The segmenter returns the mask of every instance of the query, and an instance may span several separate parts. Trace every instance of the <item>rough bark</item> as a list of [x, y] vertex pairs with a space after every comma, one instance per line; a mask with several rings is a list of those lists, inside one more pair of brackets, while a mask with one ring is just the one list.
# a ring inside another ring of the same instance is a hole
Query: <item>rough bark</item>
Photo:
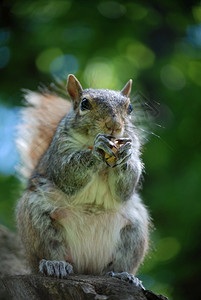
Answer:
[[28, 268], [26, 265], [25, 258], [22, 247], [21, 242], [19, 238], [15, 232], [12, 232], [5, 227], [1, 225], [0, 226], [0, 275], [11, 275], [26, 274], [30, 273]]
[[163, 300], [168, 299], [162, 296], [157, 295], [150, 291], [144, 291], [140, 288], [138, 288], [131, 284], [121, 281], [118, 279], [105, 276], [71, 275], [67, 280], [61, 280], [40, 276], [42, 275], [19, 275], [15, 276], [0, 276], [0, 290], [3, 292], [1, 296], [1, 300], [8, 300], [12, 299], [19, 300], [37, 300], [41, 299], [54, 300], [93, 300], [109, 300], [122, 299], [129, 300], [133, 299], [138, 300]]
[[0, 226], [0, 299], [3, 300], [47, 300], [80, 300], [84, 299], [89, 300], [113, 300], [118, 299], [127, 300], [167, 300], [167, 298], [163, 296], [154, 294], [152, 291], [144, 290], [138, 288], [131, 284], [108, 276], [70, 275], [69, 278], [64, 280], [51, 278], [40, 275], [26, 274], [30, 272], [26, 266], [24, 256], [20, 242], [16, 234], [11, 232], [4, 227]]

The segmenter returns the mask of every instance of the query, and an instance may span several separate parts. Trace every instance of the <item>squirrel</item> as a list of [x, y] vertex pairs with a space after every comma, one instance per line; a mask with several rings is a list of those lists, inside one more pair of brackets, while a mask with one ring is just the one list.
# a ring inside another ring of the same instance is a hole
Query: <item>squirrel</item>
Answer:
[[27, 92], [26, 99], [30, 107], [25, 107], [22, 111], [24, 122], [19, 129], [17, 142], [22, 161], [21, 174], [28, 179], [27, 187], [16, 208], [16, 217], [20, 235], [24, 246], [27, 259], [33, 273], [40, 272], [48, 276], [59, 278], [66, 278], [69, 273], [102, 275], [107, 274], [111, 276], [130, 281], [138, 285], [142, 286], [141, 282], [134, 276], [148, 249], [149, 237], [149, 222], [150, 218], [147, 210], [140, 198], [137, 189], [143, 166], [140, 156], [141, 152], [141, 144], [137, 131], [131, 121], [132, 109], [130, 98], [132, 80], [129, 80], [121, 91], [117, 91], [106, 89], [83, 89], [79, 81], [74, 75], [70, 74], [67, 81], [67, 90], [72, 103], [54, 94], [48, 93]]

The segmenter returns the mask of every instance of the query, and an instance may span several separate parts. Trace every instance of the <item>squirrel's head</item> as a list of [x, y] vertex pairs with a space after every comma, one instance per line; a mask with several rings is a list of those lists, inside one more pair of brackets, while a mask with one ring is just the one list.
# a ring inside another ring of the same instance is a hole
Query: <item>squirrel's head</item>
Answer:
[[122, 136], [125, 130], [126, 124], [128, 124], [132, 110], [129, 97], [131, 90], [132, 80], [129, 80], [125, 86], [121, 91], [117, 91], [101, 89], [83, 89], [81, 85], [77, 79], [74, 75], [68, 75], [67, 90], [73, 102], [73, 109], [75, 114], [75, 118], [73, 124], [73, 128], [76, 129], [85, 134], [89, 134], [90, 137], [95, 136], [100, 133], [111, 135], [118, 137]]

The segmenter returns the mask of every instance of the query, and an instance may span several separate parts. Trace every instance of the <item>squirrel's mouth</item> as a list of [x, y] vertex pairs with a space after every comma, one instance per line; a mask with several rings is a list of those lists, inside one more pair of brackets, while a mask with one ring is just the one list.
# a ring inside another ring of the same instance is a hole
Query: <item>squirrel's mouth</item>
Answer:
[[111, 129], [113, 130], [107, 130], [106, 134], [107, 134], [115, 138], [119, 138], [123, 137], [124, 132], [123, 128], [117, 130]]

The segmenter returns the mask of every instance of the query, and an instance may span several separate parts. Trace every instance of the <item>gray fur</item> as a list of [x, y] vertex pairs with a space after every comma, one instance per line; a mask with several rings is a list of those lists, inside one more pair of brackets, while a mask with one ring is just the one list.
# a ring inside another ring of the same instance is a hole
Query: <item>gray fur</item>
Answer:
[[[136, 132], [132, 128], [127, 109], [130, 100], [120, 92], [108, 90], [96, 90], [90, 89], [82, 90], [79, 85], [80, 100], [76, 98], [74, 108], [63, 119], [60, 123], [49, 147], [41, 158], [30, 179], [27, 190], [17, 207], [17, 214], [18, 224], [29, 261], [33, 271], [37, 271], [40, 261], [40, 271], [48, 275], [64, 278], [70, 271], [68, 257], [68, 250], [70, 246], [65, 233], [67, 226], [63, 227], [62, 223], [53, 217], [54, 213], [62, 208], [70, 210], [72, 205], [93, 181], [94, 177], [101, 176], [105, 177], [114, 204], [111, 209], [107, 210], [104, 202], [100, 204], [84, 202], [82, 207], [73, 207], [73, 212], [84, 214], [83, 220], [85, 220], [85, 214], [84, 207], [95, 207], [88, 210], [89, 220], [98, 213], [106, 216], [110, 213], [116, 217], [120, 214], [127, 224], [121, 228], [118, 241], [112, 250], [113, 259], [102, 264], [106, 266], [94, 272], [101, 274], [108, 271], [121, 272], [125, 271], [135, 273], [144, 256], [148, 246], [148, 226], [149, 218], [146, 210], [137, 194], [136, 190], [143, 166], [140, 159], [140, 143]], [[83, 97], [88, 97], [92, 104], [93, 110], [83, 114], [79, 113], [79, 103]], [[112, 143], [109, 135], [113, 135], [123, 140], [124, 144], [115, 155], [111, 149]], [[116, 163], [113, 168], [108, 165], [105, 157], [105, 153], [116, 156]], [[74, 272], [79, 272], [79, 267], [75, 264]], [[128, 210], [131, 202], [131, 210], [133, 214]], [[82, 225], [87, 227], [88, 223]]]
[[47, 179], [43, 178], [37, 178], [32, 186], [32, 190], [27, 191], [19, 202], [16, 210], [17, 214], [18, 225], [20, 230], [21, 238], [24, 245], [28, 260], [32, 262], [30, 266], [34, 272], [37, 272], [38, 270], [39, 261], [43, 258], [47, 257], [53, 260], [65, 260], [66, 250], [66, 243], [63, 237], [62, 228], [54, 223], [56, 222], [49, 217], [55, 207], [46, 201], [49, 197], [49, 191], [51, 194], [52, 185]]
[[[120, 239], [114, 251], [112, 264], [106, 268], [105, 272], [111, 271], [118, 272], [122, 272], [126, 271], [130, 273], [134, 273], [135, 274], [139, 266], [143, 259], [147, 246], [148, 241], [147, 236], [148, 232], [147, 231], [146, 219], [148, 216], [145, 209], [141, 204], [141, 200], [137, 194], [135, 194], [135, 207], [139, 214], [139, 217], [135, 218], [136, 219], [131, 218], [130, 223], [123, 228], [120, 233]], [[140, 217], [143, 216], [143, 218]]]

